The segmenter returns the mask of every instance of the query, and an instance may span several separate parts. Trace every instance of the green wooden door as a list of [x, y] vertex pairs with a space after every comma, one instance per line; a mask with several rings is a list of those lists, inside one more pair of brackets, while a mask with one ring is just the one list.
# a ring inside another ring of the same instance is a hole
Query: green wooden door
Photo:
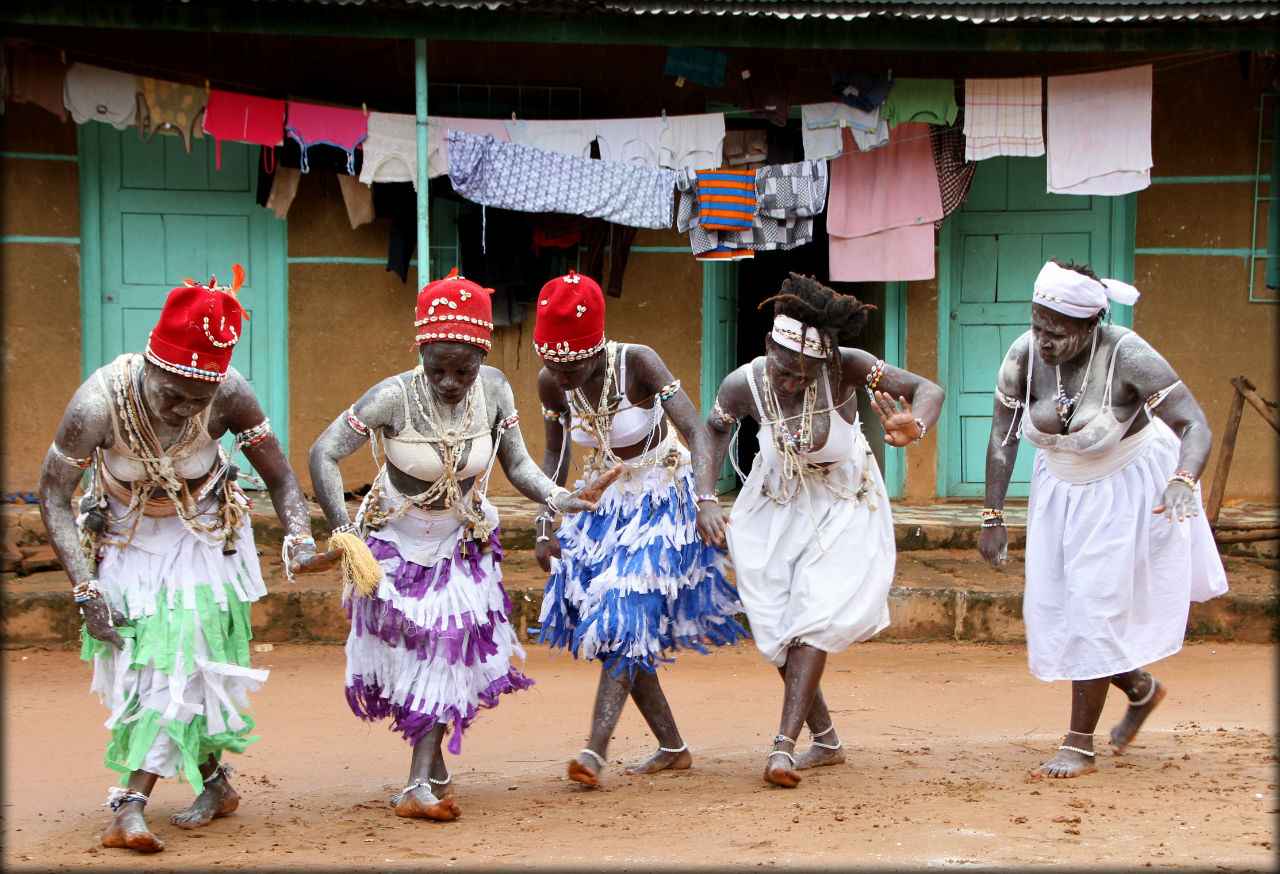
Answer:
[[[999, 366], [1009, 345], [1029, 327], [1031, 292], [1036, 275], [1048, 258], [1090, 264], [1100, 276], [1132, 279], [1132, 197], [1098, 197], [1046, 194], [1044, 158], [998, 158], [980, 162], [965, 206], [949, 219], [941, 241], [939, 263], [939, 371], [948, 394], [940, 429], [939, 494], [948, 497], [980, 497], [984, 494], [986, 449], [989, 441], [994, 387]], [[1020, 451], [1008, 495], [1027, 496], [1033, 452]], [[1114, 307], [1113, 320], [1126, 325], [1131, 322], [1131, 307]]]
[[[738, 323], [738, 272], [735, 264], [719, 262], [703, 262], [703, 276], [701, 398], [701, 412], [704, 418], [712, 410], [719, 387], [724, 378], [736, 367]], [[716, 484], [718, 493], [733, 489], [738, 481], [731, 464], [727, 458]]]
[[159, 136], [143, 144], [132, 130], [121, 132], [101, 123], [79, 125], [81, 163], [83, 360], [86, 375], [124, 351], [143, 352], [168, 292], [188, 277], [204, 283], [214, 274], [220, 284], [231, 284], [233, 263], [243, 265], [247, 276], [238, 296], [249, 316], [231, 362], [251, 383], [287, 453], [288, 426], [285, 224], [255, 203], [258, 149], [235, 143], [222, 144], [221, 170], [216, 167], [213, 145], [207, 138], [193, 141], [193, 154], [184, 153], [180, 137]]

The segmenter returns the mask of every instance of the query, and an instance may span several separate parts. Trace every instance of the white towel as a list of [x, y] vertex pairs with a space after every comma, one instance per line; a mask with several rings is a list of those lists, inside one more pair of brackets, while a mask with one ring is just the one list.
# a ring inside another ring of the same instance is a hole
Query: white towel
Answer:
[[108, 123], [120, 131], [136, 122], [138, 83], [136, 76], [87, 64], [75, 63], [68, 69], [64, 82], [63, 94], [64, 104], [76, 123], [82, 123], [92, 120]]
[[1089, 195], [1123, 195], [1149, 187], [1151, 166], [1152, 65], [1143, 65], [1099, 73], [1049, 77], [1047, 95], [1047, 192]]
[[660, 166], [676, 170], [687, 168], [695, 170], [707, 170], [718, 169], [723, 161], [723, 144], [725, 133], [725, 122], [723, 113], [708, 113], [695, 115], [669, 116], [667, 129], [661, 134]]
[[570, 121], [566, 120], [542, 121], [517, 120], [504, 122], [510, 142], [534, 148], [582, 157], [590, 157], [590, 145], [596, 135], [594, 123], [580, 120]]
[[994, 79], [965, 79], [964, 107], [965, 160], [976, 161], [1002, 155], [1015, 156], [1039, 156], [1045, 153], [1042, 118], [1042, 86], [1040, 77]]

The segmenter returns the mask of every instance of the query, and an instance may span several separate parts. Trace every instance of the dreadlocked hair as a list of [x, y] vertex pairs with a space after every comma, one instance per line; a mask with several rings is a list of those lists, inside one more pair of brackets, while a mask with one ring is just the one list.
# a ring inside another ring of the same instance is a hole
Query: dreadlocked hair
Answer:
[[813, 277], [805, 276], [792, 272], [783, 282], [779, 293], [761, 302], [758, 308], [763, 309], [772, 303], [774, 315], [786, 315], [799, 321], [803, 326], [802, 331], [813, 328], [819, 332], [826, 355], [824, 363], [833, 394], [838, 397], [842, 371], [837, 348], [843, 343], [850, 343], [858, 336], [874, 306], [860, 301], [856, 296], [840, 293], [820, 283]]

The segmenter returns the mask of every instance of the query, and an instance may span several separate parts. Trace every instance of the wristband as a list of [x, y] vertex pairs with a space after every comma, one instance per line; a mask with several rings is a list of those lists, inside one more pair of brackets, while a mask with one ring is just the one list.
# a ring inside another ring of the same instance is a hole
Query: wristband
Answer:
[[76, 585], [72, 591], [74, 603], [84, 603], [101, 597], [101, 592], [97, 586], [97, 579], [91, 579], [86, 582]]
[[927, 427], [920, 418], [915, 418], [914, 420], [918, 427], [920, 432], [913, 442], [913, 443], [918, 444], [924, 437], [927, 431]]
[[1180, 471], [1175, 473], [1169, 478], [1168, 483], [1181, 482], [1194, 490], [1198, 484], [1198, 477], [1184, 471]]
[[719, 503], [719, 497], [715, 494], [698, 494], [695, 498], [695, 503], [707, 502], [709, 501]]
[[1003, 509], [991, 508], [983, 508], [981, 515], [982, 522], [981, 527], [986, 528], [1005, 527], [1004, 513]]

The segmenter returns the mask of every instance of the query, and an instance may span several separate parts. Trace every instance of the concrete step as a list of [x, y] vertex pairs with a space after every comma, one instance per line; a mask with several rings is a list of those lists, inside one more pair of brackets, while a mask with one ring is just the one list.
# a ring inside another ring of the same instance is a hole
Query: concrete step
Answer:
[[[1009, 565], [1003, 570], [992, 569], [971, 549], [923, 549], [900, 551], [889, 603], [892, 623], [878, 637], [895, 640], [949, 639], [1016, 644], [1025, 641], [1021, 614], [1024, 565], [1021, 550], [1011, 550]], [[341, 604], [342, 581], [337, 571], [299, 577], [293, 585], [283, 579], [277, 553], [259, 548], [269, 594], [251, 608], [254, 631], [257, 642], [344, 642], [350, 625]], [[1277, 592], [1277, 560], [1229, 555], [1223, 558], [1232, 590], [1220, 598], [1191, 605], [1187, 638], [1269, 643], [1280, 640], [1280, 596]], [[68, 579], [59, 569], [0, 581], [0, 637], [6, 647], [69, 644], [79, 639], [79, 616], [70, 597]], [[545, 579], [530, 549], [511, 549], [504, 555], [504, 581], [513, 604], [510, 620], [524, 641], [536, 640]]]

